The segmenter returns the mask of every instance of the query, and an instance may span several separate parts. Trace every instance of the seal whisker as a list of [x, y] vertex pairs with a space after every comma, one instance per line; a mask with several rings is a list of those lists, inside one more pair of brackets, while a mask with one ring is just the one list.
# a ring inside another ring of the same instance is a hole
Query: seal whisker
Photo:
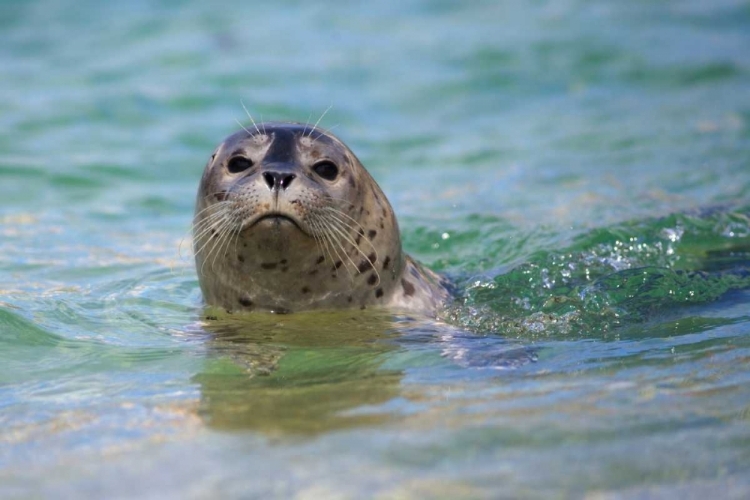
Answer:
[[260, 134], [260, 130], [254, 120], [252, 116], [249, 112], [244, 103], [242, 99], [240, 99], [241, 104], [246, 113], [255, 127], [256, 130], [258, 134]]
[[214, 214], [210, 217], [208, 217], [199, 223], [194, 226], [193, 233], [193, 240], [196, 241], [203, 238], [207, 233], [212, 231], [216, 229], [216, 227], [221, 225], [222, 221], [221, 219], [229, 215], [228, 211], [223, 213]]
[[[351, 202], [348, 200], [342, 198], [338, 198], [326, 195], [320, 197], [320, 199], [325, 200], [329, 200], [346, 204], [352, 207], [356, 207], [359, 206], [355, 203]], [[332, 207], [330, 208], [334, 208], [336, 207]]]
[[187, 236], [185, 235], [183, 235], [178, 246], [178, 255], [180, 259], [183, 259], [182, 250], [183, 245]]
[[223, 211], [222, 213], [214, 215], [218, 215], [198, 232], [198, 236], [195, 240], [196, 242], [202, 240], [207, 236], [207, 237], [194, 252], [197, 254], [201, 253], [211, 244], [212, 246], [207, 256], [209, 257], [220, 241], [225, 231], [232, 226], [231, 221], [231, 213], [227, 211]]
[[330, 258], [331, 266], [335, 265], [335, 259], [333, 258], [333, 254], [329, 248], [330, 242], [322, 225], [319, 221], [315, 219], [311, 219], [312, 225], [316, 228], [317, 232], [316, 243], [317, 241], [320, 246], [325, 259], [326, 252]]
[[311, 220], [307, 222], [310, 225], [311, 231], [310, 233], [316, 243], [316, 245], [321, 252], [324, 252], [324, 250], [321, 243], [319, 233], [319, 229], [316, 225], [315, 221]]
[[207, 249], [210, 244], [211, 246], [211, 251], [216, 247], [220, 233], [223, 228], [224, 219], [222, 218], [215, 223], [204, 229], [200, 237], [194, 241], [200, 246], [193, 251], [197, 255], [202, 254]]
[[220, 239], [223, 239], [223, 241], [217, 252], [213, 257], [212, 268], [217, 256], [221, 255], [223, 253], [225, 254], [231, 244], [232, 239], [237, 230], [236, 225], [232, 222], [234, 222], [234, 217], [229, 217], [227, 220], [225, 225], [226, 229]]
[[346, 240], [370, 265], [377, 275], [377, 282], [380, 282], [379, 274], [374, 265], [378, 258], [376, 248], [369, 242], [375, 256], [373, 260], [359, 248], [355, 239], [348, 233], [355, 228], [344, 220], [336, 218], [336, 212], [330, 212], [326, 214], [319, 214], [321, 219], [327, 224], [324, 225], [338, 236], [334, 239], [338, 245], [345, 254], [354, 269], [361, 273], [360, 267], [354, 262], [344, 248], [342, 240]]
[[[198, 218], [198, 216], [210, 209], [215, 209], [216, 204], [206, 207], [195, 214], [190, 228], [185, 232], [187, 233], [192, 232], [192, 238], [193, 245], [201, 237], [203, 232], [210, 229], [211, 224], [218, 214], [216, 213], [212, 214], [197, 222], [194, 221]], [[185, 242], [186, 236], [185, 234], [182, 238], [178, 247], [178, 253], [181, 259], [182, 257], [182, 246]], [[224, 207], [219, 208], [224, 210]], [[223, 204], [224, 202], [219, 202]]]
[[[204, 216], [204, 218], [198, 223], [193, 225], [203, 224], [228, 213], [232, 213], [230, 207], [223, 205], [232, 204], [229, 202], [221, 202], [213, 205], [208, 208], [215, 210], [215, 212]], [[202, 213], [209, 209], [205, 209]]]
[[[353, 278], [358, 268], [355, 262], [351, 259], [342, 242], [342, 231], [332, 224], [334, 221], [325, 217], [319, 218], [319, 223], [323, 227], [324, 235], [340, 261], [344, 264], [346, 269], [349, 274], [350, 278]], [[351, 264], [351, 269], [346, 265], [347, 264]]]
[[[351, 258], [341, 242], [339, 238], [338, 240], [333, 233], [327, 231], [327, 237], [329, 238], [331, 246], [334, 250], [339, 260], [342, 264], [348, 275], [350, 280], [353, 280], [356, 273], [356, 264]], [[343, 258], [341, 255], [343, 252]]]
[[[334, 217], [339, 216], [343, 216], [356, 226], [356, 228], [360, 230], [363, 235], [363, 239], [366, 241], [376, 254], [376, 260], [377, 258], [377, 249], [374, 244], [366, 234], [365, 230], [358, 221], [357, 221], [343, 212], [332, 207], [326, 207], [323, 209], [332, 213]], [[346, 224], [349, 228], [354, 229], [355, 227], [351, 224], [341, 219], [339, 219], [342, 223]]]
[[237, 250], [237, 246], [239, 242], [240, 236], [242, 232], [242, 225], [240, 224], [237, 228], [236, 226], [235, 237], [234, 248], [234, 252], [237, 256], [238, 253]]
[[332, 107], [334, 105], [329, 105], [328, 107], [322, 114], [313, 126], [309, 133], [308, 137], [311, 137], [312, 133], [316, 130], [317, 126], [323, 118], [328, 112]]
[[[351, 229], [353, 226], [347, 226], [342, 220], [331, 220], [332, 224], [329, 226], [335, 229], [339, 235], [348, 241], [369, 264], [377, 276], [377, 284], [380, 284], [380, 277], [375, 265], [375, 261], [377, 261], [377, 251], [374, 252], [375, 256], [374, 261], [359, 248], [355, 241], [343, 228]], [[360, 273], [363, 272], [357, 265], [352, 262], [354, 266]]]
[[213, 271], [216, 257], [220, 254], [225, 243], [234, 229], [231, 223], [231, 217], [221, 220], [225, 222], [218, 233], [219, 235], [216, 242], [206, 256], [206, 261], [211, 260], [211, 264], [210, 269]]
[[[232, 201], [223, 200], [223, 201], [216, 202], [206, 207], [199, 211], [194, 214], [194, 220], [204, 213], [210, 210], [214, 210], [228, 208], [227, 205], [231, 205]], [[207, 196], [215, 196], [218, 192], [216, 193], [212, 193]]]
[[235, 235], [241, 231], [237, 227], [236, 221], [234, 217], [230, 217], [227, 221], [226, 225], [227, 229], [224, 233], [223, 237], [224, 241], [219, 248], [218, 252], [214, 254], [212, 264], [212, 270], [217, 257], [222, 254], [226, 257], [226, 253], [231, 245], [232, 240]]
[[[358, 267], [344, 247], [344, 244], [342, 243], [342, 239], [347, 239], [351, 245], [353, 243], [348, 237], [344, 231], [333, 224], [329, 222], [328, 226], [332, 231], [335, 235], [330, 232], [328, 233], [330, 238], [335, 242], [344, 254], [348, 262], [351, 264], [352, 268], [351, 271], [347, 266], [351, 279], [355, 275], [355, 271], [359, 271]], [[338, 234], [338, 239], [333, 237]]]
[[[235, 245], [234, 251], [236, 255], [236, 244], [239, 238], [238, 238], [241, 231], [234, 227], [233, 227], [228, 236], [226, 240], [227, 243], [225, 247], [222, 248], [217, 256], [222, 253], [225, 258], [227, 257], [231, 247], [233, 240]], [[217, 257], [215, 255], [214, 259]]]
[[310, 113], [303, 129], [302, 136], [303, 137], [305, 137], [305, 134], [307, 130], [307, 128], [310, 122], [311, 116], [312, 118], [312, 113]]
[[[231, 205], [231, 202], [224, 201], [215, 203], [203, 209], [195, 214], [193, 218], [193, 226], [196, 226], [197, 224], [204, 223], [208, 219], [210, 219], [218, 214], [231, 211], [227, 205]], [[200, 222], [196, 223], [195, 221], [203, 215], [204, 216]], [[213, 213], [206, 215], [203, 214], [209, 211], [213, 211]]]
[[331, 256], [331, 264], [335, 265], [336, 261], [333, 257], [333, 253], [336, 253], [337, 258], [343, 262], [343, 259], [340, 254], [338, 248], [334, 245], [335, 241], [332, 236], [330, 232], [326, 223], [327, 221], [317, 218], [316, 221], [321, 235], [324, 239], [329, 247], [329, 251], [333, 250], [332, 251]]
[[[206, 242], [210, 241], [215, 234], [217, 233], [216, 228], [216, 224], [211, 224], [201, 229], [198, 235], [194, 237], [194, 243], [201, 241], [207, 237]], [[194, 254], [199, 252], [202, 248], [195, 250]], [[219, 224], [221, 224], [221, 221], [215, 221]]]
[[[334, 130], [340, 124], [336, 124], [329, 128], [323, 128], [323, 130], [326, 134], [330, 135], [332, 130]], [[312, 140], [311, 145], [314, 145], [317, 140], [322, 134]]]
[[235, 119], [236, 123], [249, 135], [253, 135], [252, 134], [236, 117]]

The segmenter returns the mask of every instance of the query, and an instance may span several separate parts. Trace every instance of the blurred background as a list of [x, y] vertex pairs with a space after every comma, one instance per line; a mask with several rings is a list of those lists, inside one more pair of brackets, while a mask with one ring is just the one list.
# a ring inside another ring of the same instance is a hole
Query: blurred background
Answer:
[[[0, 3], [0, 449], [0, 493], [23, 496], [65, 493], [86, 498], [113, 491], [140, 496], [387, 496], [510, 497], [591, 491], [629, 495], [719, 491], [739, 498], [748, 495], [750, 387], [746, 272], [750, 242], [750, 5], [743, 1], [510, 1], [253, 2], [42, 0]], [[363, 321], [327, 317], [300, 325], [289, 319], [223, 327], [217, 336], [195, 327], [202, 309], [191, 255], [190, 224], [198, 180], [215, 145], [249, 120], [243, 104], [256, 120], [317, 121], [330, 106], [320, 124], [346, 141], [375, 177], [395, 207], [408, 252], [455, 280], [461, 292], [448, 321], [482, 337], [484, 343], [462, 345], [485, 369], [456, 365], [441, 354], [445, 347], [419, 327], [395, 341], [388, 335], [407, 331], [378, 317]], [[498, 370], [492, 356], [509, 345], [535, 348], [540, 361], [513, 370]], [[628, 272], [643, 268], [645, 288], [630, 289]], [[256, 385], [258, 364], [272, 374]], [[679, 272], [712, 271], [706, 280]]]

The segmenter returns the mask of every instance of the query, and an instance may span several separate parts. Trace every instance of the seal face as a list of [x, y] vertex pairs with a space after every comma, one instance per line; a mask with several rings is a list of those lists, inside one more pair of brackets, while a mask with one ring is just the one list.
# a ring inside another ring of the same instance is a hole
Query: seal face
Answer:
[[402, 252], [398, 225], [390, 204], [377, 184], [346, 145], [334, 136], [319, 129], [292, 123], [265, 123], [252, 130], [242, 130], [230, 136], [218, 146], [205, 168], [198, 192], [193, 228], [194, 255], [205, 303], [230, 310], [255, 310], [277, 312], [381, 306], [432, 315], [448, 297], [445, 281], [437, 275], [422, 267]]

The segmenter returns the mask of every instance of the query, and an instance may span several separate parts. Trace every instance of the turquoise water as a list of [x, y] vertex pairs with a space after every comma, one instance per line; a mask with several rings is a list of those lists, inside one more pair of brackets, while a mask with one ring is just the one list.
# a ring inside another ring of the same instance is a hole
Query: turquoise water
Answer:
[[[750, 497], [750, 43], [750, 6], [741, 1], [607, 2], [382, 2], [345, 7], [335, 2], [139, 2], [45, 1], [0, 4], [0, 417], [0, 497], [300, 498], [697, 497]], [[332, 105], [322, 122], [351, 146], [388, 194], [399, 218], [408, 252], [457, 283], [457, 300], [438, 321], [398, 318], [379, 312], [229, 317], [205, 323], [190, 248], [190, 223], [199, 176], [216, 143], [248, 121], [241, 102], [259, 119], [313, 121]]]

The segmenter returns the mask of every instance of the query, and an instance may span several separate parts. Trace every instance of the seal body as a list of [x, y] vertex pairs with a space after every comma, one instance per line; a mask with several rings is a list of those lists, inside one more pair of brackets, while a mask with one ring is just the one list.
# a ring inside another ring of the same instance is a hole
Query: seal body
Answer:
[[232, 135], [219, 145], [205, 168], [198, 192], [193, 229], [195, 262], [204, 299], [208, 305], [219, 306], [231, 311], [242, 310], [289, 312], [318, 309], [362, 308], [378, 306], [433, 316], [448, 296], [445, 280], [403, 254], [398, 225], [389, 202], [377, 184], [346, 145], [334, 136], [319, 129], [292, 123], [265, 123], [250, 130], [244, 129]]

